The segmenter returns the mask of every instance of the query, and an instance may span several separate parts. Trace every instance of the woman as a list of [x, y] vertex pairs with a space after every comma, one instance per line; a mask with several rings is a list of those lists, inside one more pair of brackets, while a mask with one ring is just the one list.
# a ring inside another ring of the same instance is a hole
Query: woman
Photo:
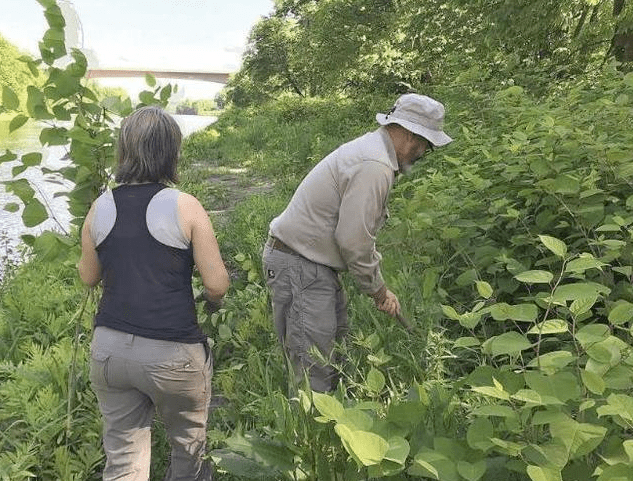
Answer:
[[149, 477], [151, 440], [150, 431], [155, 411], [162, 418], [172, 450], [166, 480], [212, 480], [211, 469], [205, 460], [206, 428], [211, 389], [212, 360], [206, 337], [197, 322], [191, 282], [194, 263], [200, 274], [205, 290], [205, 297], [217, 304], [228, 290], [229, 281], [209, 217], [197, 198], [164, 185], [177, 181], [176, 170], [182, 136], [178, 126], [172, 117], [158, 107], [143, 107], [122, 121], [118, 149], [117, 187], [101, 195], [92, 205], [82, 230], [82, 253], [78, 266], [81, 280], [90, 287], [102, 282], [103, 294], [95, 319], [95, 328], [91, 348], [91, 380], [104, 421], [103, 439], [106, 456], [103, 480], [147, 481]]

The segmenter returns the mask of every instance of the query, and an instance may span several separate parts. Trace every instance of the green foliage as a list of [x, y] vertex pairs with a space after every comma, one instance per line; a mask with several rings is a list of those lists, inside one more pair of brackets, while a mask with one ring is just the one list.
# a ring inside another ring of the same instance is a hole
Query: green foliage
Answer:
[[[616, 15], [610, 2], [395, 2], [283, 1], [254, 29], [243, 68], [226, 92], [233, 103], [213, 126], [185, 140], [180, 170], [184, 190], [197, 194], [207, 209], [217, 211], [216, 232], [233, 281], [230, 294], [221, 310], [210, 314], [198, 305], [200, 322], [215, 344], [214, 404], [208, 436], [220, 479], [358, 480], [376, 479], [612, 481], [632, 478], [633, 289], [631, 167], [633, 78], [614, 69], [598, 70], [615, 31], [625, 32], [632, 10], [627, 1]], [[301, 178], [321, 158], [342, 143], [374, 127], [373, 116], [393, 104], [393, 92], [417, 88], [446, 103], [448, 132], [457, 140], [421, 161], [411, 176], [399, 178], [390, 199], [390, 219], [377, 240], [383, 259], [383, 273], [416, 329], [410, 334], [375, 310], [369, 298], [359, 295], [349, 277], [342, 277], [349, 295], [351, 337], [337, 349], [347, 361], [336, 365], [345, 380], [334, 394], [311, 393], [295, 386], [286, 397], [285, 361], [276, 341], [259, 257], [269, 221], [283, 209]], [[77, 255], [76, 241], [50, 232], [32, 240], [36, 259], [16, 271], [0, 285], [0, 478], [95, 479], [101, 461], [97, 407], [86, 381], [90, 299], [82, 296], [73, 268]], [[32, 117], [52, 124], [42, 131], [42, 144], [69, 145], [73, 167], [64, 174], [82, 188], [72, 192], [77, 218], [109, 178], [116, 117], [132, 109], [130, 99], [100, 98], [83, 84], [84, 61], [78, 51], [65, 69], [55, 67], [55, 57], [66, 51], [59, 37], [63, 24], [53, 0], [42, 1], [50, 27], [41, 45], [42, 58], [25, 63], [30, 70], [44, 68], [46, 78], [21, 94], [9, 85], [2, 93], [3, 108], [13, 111], [12, 131]], [[31, 184], [14, 178], [6, 186], [29, 207], [24, 222], [34, 226], [47, 214]], [[141, 102], [167, 102], [171, 88], [159, 88], [151, 77]], [[38, 153], [25, 153], [16, 171], [40, 163]], [[160, 428], [155, 446], [163, 454], [166, 444]], [[15, 153], [5, 152], [0, 161], [15, 160]], [[153, 463], [154, 476], [163, 468], [161, 461]]]
[[[26, 99], [26, 86], [34, 82], [38, 72], [32, 73], [21, 59], [26, 60], [26, 57], [22, 56], [18, 50], [0, 35], [0, 87], [3, 87], [3, 99], [2, 103], [6, 109], [15, 109], [17, 106], [18, 98]], [[10, 102], [11, 106], [7, 106], [4, 97], [8, 91], [14, 96], [14, 100]], [[0, 114], [5, 110], [0, 106]]]
[[587, 71], [598, 70], [610, 57], [626, 63], [633, 60], [633, 4], [620, 1], [620, 8], [613, 8], [618, 1], [556, 0], [522, 1], [473, 1], [453, 0], [442, 3], [429, 0], [377, 1], [356, 0], [300, 1], [278, 1], [273, 12], [253, 27], [242, 67], [229, 84], [225, 96], [237, 106], [258, 105], [286, 91], [297, 95], [323, 95], [338, 91], [360, 96], [369, 92], [401, 93], [449, 83], [458, 77], [463, 84], [474, 85], [486, 80], [502, 83], [514, 82], [541, 94], [556, 83], [573, 81]]
[[97, 479], [98, 468], [102, 461], [100, 417], [94, 396], [88, 384], [88, 361], [87, 357], [91, 324], [90, 313], [94, 312], [94, 303], [79, 285], [73, 262], [52, 263], [48, 261], [34, 260], [20, 266], [12, 276], [4, 281], [0, 306], [0, 431], [0, 475], [2, 479], [15, 480], [33, 477], [40, 479]]

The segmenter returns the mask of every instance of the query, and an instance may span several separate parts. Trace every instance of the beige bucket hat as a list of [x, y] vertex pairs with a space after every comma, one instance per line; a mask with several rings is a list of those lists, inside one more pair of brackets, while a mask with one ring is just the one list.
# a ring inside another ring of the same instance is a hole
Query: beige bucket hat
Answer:
[[435, 146], [443, 146], [454, 140], [442, 131], [445, 111], [443, 104], [427, 96], [411, 93], [400, 96], [394, 106], [387, 114], [382, 113], [378, 113], [375, 118], [380, 125], [385, 125], [395, 123], [400, 125], [411, 132], [425, 138]]

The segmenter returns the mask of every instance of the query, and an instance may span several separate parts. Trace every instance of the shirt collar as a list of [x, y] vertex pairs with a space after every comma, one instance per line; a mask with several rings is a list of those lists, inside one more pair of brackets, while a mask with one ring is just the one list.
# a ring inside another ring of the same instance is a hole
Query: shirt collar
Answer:
[[399, 171], [399, 166], [394, 145], [390, 135], [385, 127], [382, 126], [376, 130], [381, 136], [383, 141], [392, 167], [394, 171]]

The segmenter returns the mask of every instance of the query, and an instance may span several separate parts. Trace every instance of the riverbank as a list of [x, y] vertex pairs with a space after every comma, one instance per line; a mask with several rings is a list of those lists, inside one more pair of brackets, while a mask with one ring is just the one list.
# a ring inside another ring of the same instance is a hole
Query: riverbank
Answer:
[[[405, 314], [417, 327], [411, 335], [375, 308], [369, 297], [360, 294], [347, 274], [341, 278], [349, 299], [350, 336], [342, 349], [344, 388], [328, 395], [305, 392], [288, 398], [285, 362], [272, 326], [269, 295], [262, 274], [261, 253], [270, 220], [284, 209], [301, 179], [317, 161], [339, 145], [377, 127], [373, 118], [393, 104], [393, 98], [327, 99], [284, 98], [257, 109], [228, 109], [215, 124], [187, 138], [183, 145], [180, 188], [197, 196], [212, 216], [222, 254], [231, 274], [231, 286], [222, 309], [210, 315], [198, 304], [198, 319], [214, 345], [214, 404], [207, 437], [219, 480], [265, 479], [330, 479], [332, 471], [356, 480], [386, 477], [394, 470], [414, 479], [428, 476], [429, 467], [455, 477], [457, 466], [477, 466], [479, 479], [527, 480], [528, 475], [505, 466], [523, 466], [521, 453], [503, 443], [488, 445], [491, 434], [516, 446], [547, 445], [553, 432], [581, 429], [595, 437], [589, 450], [576, 453], [572, 473], [609, 469], [600, 458], [626, 437], [626, 429], [609, 403], [617, 398], [630, 403], [632, 324], [631, 315], [630, 166], [632, 81], [607, 75], [599, 92], [592, 87], [537, 101], [516, 86], [493, 92], [438, 88], [434, 95], [452, 109], [445, 129], [457, 139], [418, 163], [410, 177], [399, 176], [390, 195], [390, 218], [377, 238], [386, 283], [398, 295]], [[0, 286], [0, 433], [0, 470], [4, 458], [44, 479], [98, 479], [102, 458], [98, 410], [88, 380], [89, 345], [98, 289], [91, 294], [78, 281], [75, 265], [80, 251], [75, 237], [56, 259], [46, 259], [46, 251], [18, 269], [16, 276]], [[169, 448], [158, 422], [153, 447], [152, 480], [162, 479]], [[531, 419], [550, 409], [553, 417], [543, 435], [540, 424], [531, 424], [526, 432], [498, 419]], [[370, 455], [383, 460], [368, 467], [355, 461], [367, 446], [383, 447]], [[613, 354], [607, 358], [592, 348], [598, 343]], [[567, 386], [564, 392], [550, 389], [559, 382]], [[603, 441], [598, 434], [609, 431], [614, 435]]]

